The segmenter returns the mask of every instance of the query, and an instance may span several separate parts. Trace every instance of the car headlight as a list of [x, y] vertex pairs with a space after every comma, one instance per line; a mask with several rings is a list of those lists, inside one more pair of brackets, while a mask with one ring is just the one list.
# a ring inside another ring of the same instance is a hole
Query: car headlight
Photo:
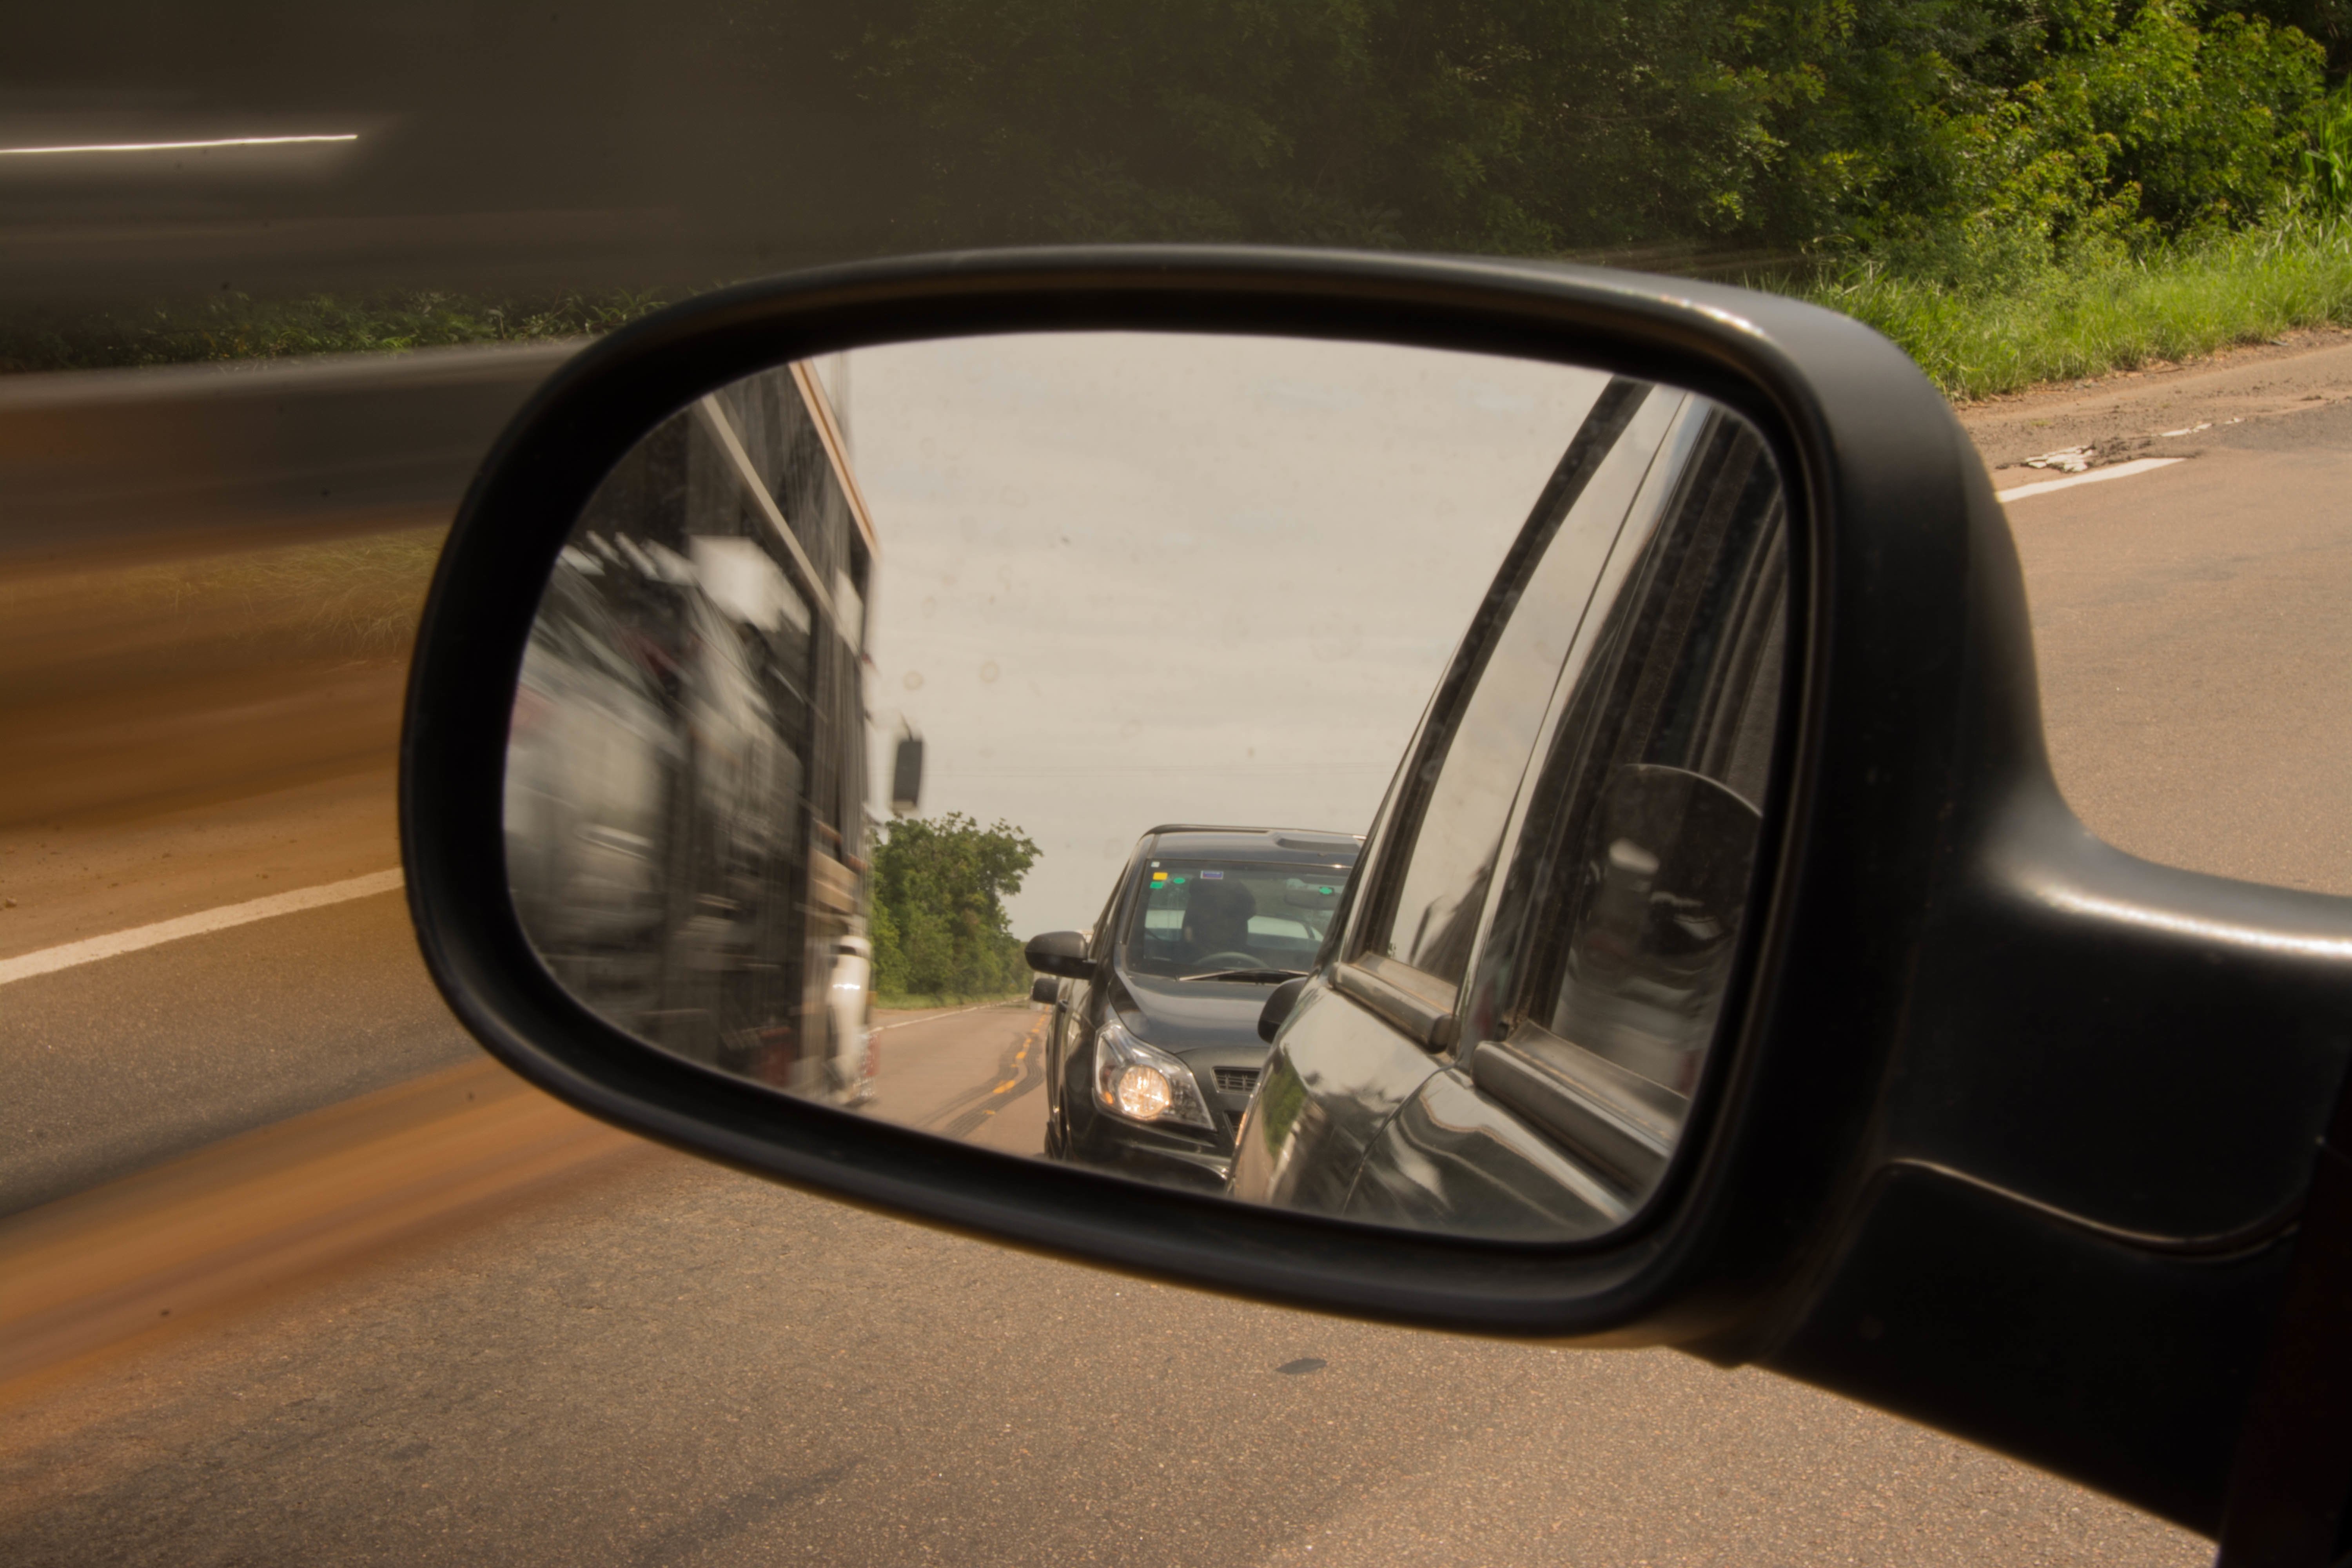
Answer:
[[1214, 1124], [1205, 1099], [1192, 1071], [1180, 1059], [1140, 1040], [1115, 1020], [1103, 1025], [1096, 1035], [1094, 1066], [1097, 1101], [1107, 1110], [1137, 1122], [1181, 1124], [1213, 1130]]

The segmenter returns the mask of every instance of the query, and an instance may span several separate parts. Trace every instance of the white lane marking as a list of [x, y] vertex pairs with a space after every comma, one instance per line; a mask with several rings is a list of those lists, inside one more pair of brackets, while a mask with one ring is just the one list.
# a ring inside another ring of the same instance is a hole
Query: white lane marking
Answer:
[[397, 889], [404, 883], [402, 869], [394, 868], [341, 881], [266, 897], [0, 960], [0, 985], [185, 938]]
[[940, 1013], [928, 1015], [921, 1018], [901, 1020], [869, 1027], [869, 1034], [935, 1021], [976, 1011], [1006, 1006], [1005, 1001], [974, 1005]]
[[2118, 479], [2163, 468], [2185, 460], [2179, 458], [2155, 458], [2136, 460], [2093, 469], [2063, 478], [2031, 483], [1997, 492], [1996, 500], [2003, 503], [2080, 485]]

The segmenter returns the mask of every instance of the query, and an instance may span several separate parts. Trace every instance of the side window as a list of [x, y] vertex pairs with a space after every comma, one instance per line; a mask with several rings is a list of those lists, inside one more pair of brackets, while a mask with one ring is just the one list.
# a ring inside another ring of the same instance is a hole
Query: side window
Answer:
[[1130, 862], [1129, 868], [1114, 884], [1103, 908], [1089, 933], [1088, 954], [1098, 962], [1108, 957], [1115, 945], [1117, 918], [1122, 895], [1134, 878], [1134, 863]]
[[1639, 1192], [1671, 1152], [1713, 1036], [1748, 898], [1780, 708], [1787, 597], [1785, 504], [1770, 454], [1746, 421], [1719, 410], [1708, 414], [1666, 510], [1605, 614], [1591, 654], [1567, 699], [1553, 743], [1531, 794], [1528, 820], [1548, 827], [1519, 845], [1474, 993], [1469, 1026], [1486, 1039], [1506, 1029], [1507, 1049], [1480, 1044], [1471, 1058], [1474, 1081]]
[[1438, 1007], [1448, 1008], [1464, 975], [1515, 800], [1590, 604], [1655, 457], [1688, 398], [1671, 390], [1621, 380], [1597, 403], [1539, 503], [1518, 557], [1507, 564], [1422, 737], [1377, 889], [1353, 956]]

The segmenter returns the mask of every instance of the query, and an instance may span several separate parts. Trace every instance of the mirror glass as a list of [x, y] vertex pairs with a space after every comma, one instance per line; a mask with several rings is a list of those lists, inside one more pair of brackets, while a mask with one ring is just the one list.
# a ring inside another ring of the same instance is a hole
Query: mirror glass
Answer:
[[505, 800], [509, 882], [525, 931], [561, 984], [635, 1037], [746, 1083], [1011, 1153], [1375, 1223], [1536, 1241], [1591, 1237], [1625, 1222], [1658, 1184], [1717, 1035], [1750, 893], [1780, 702], [1786, 591], [1783, 491], [1767, 444], [1744, 419], [1695, 394], [1575, 366], [1371, 343], [1160, 333], [1045, 333], [898, 343], [773, 368], [704, 396], [650, 432], [606, 477], [551, 571], [515, 693]]

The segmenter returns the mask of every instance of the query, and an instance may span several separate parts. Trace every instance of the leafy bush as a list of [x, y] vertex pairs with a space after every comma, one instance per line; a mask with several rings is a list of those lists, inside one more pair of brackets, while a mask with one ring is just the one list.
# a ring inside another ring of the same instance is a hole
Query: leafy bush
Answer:
[[875, 848], [871, 926], [876, 990], [895, 999], [913, 995], [938, 997], [1009, 995], [1027, 988], [1028, 975], [1020, 941], [1013, 935], [1002, 900], [1017, 889], [1041, 851], [1023, 832], [1002, 820], [986, 829], [970, 817], [951, 812], [935, 819], [902, 819], [884, 826]]
[[2352, 215], [2352, 86], [2339, 89], [2313, 111], [2304, 159], [2307, 195], [2313, 208], [2324, 216], [2337, 217]]
[[903, 26], [870, 34], [857, 67], [871, 94], [919, 126], [931, 174], [918, 225], [927, 240], [961, 244], [1051, 239], [1255, 239], [1535, 254], [1672, 241], [1870, 256], [1904, 272], [1989, 286], [2085, 250], [2111, 257], [2184, 236], [2249, 226], [2294, 204], [2325, 61], [2300, 29], [2174, 0], [1877, 0], [1873, 4], [1788, 5], [1784, 0], [1440, 0], [1415, 5], [1365, 5], [1351, 0], [913, 0]]

